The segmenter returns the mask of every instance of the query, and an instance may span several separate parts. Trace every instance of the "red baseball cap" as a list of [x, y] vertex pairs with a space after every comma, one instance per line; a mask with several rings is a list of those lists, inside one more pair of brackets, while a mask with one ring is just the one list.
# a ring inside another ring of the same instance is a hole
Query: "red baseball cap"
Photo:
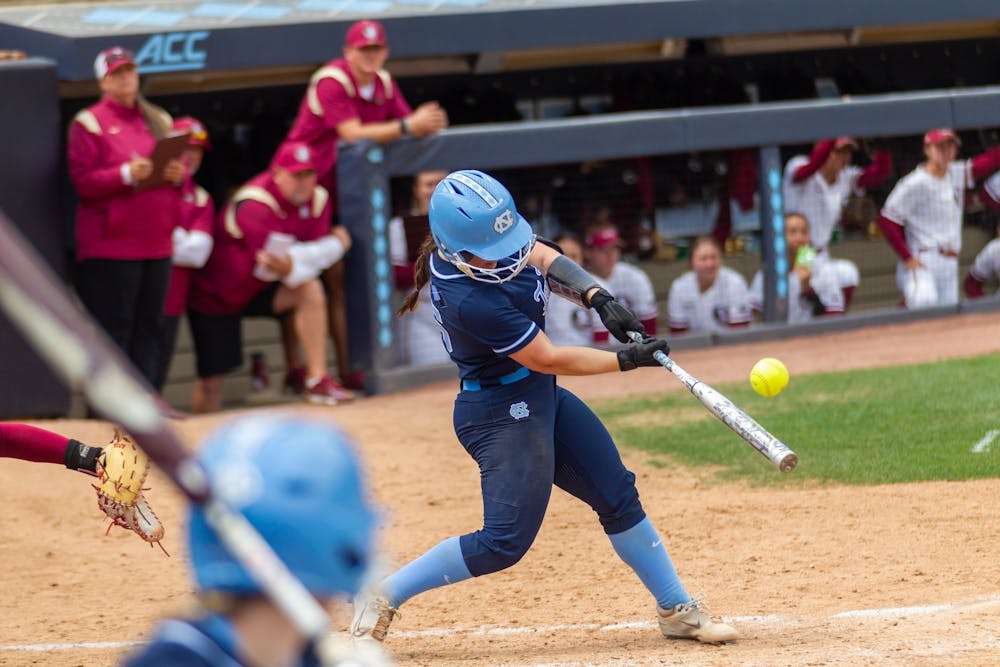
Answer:
[[924, 136], [924, 145], [934, 145], [942, 143], [946, 141], [954, 141], [956, 145], [961, 146], [961, 141], [957, 134], [950, 128], [941, 128], [928, 131]]
[[273, 162], [273, 166], [285, 169], [292, 173], [297, 173], [308, 170], [316, 171], [317, 167], [315, 159], [315, 152], [308, 144], [301, 142], [286, 142], [281, 145], [276, 154]]
[[95, 60], [94, 65], [95, 75], [98, 81], [122, 67], [131, 65], [132, 66], [136, 65], [134, 54], [130, 51], [119, 46], [114, 46], [99, 53]]
[[618, 231], [613, 227], [606, 227], [597, 230], [587, 236], [585, 240], [585, 246], [594, 248], [603, 247], [614, 244], [620, 246], [622, 245]]
[[205, 150], [211, 150], [212, 148], [207, 132], [202, 123], [193, 117], [187, 116], [178, 118], [173, 121], [172, 129], [179, 134], [189, 133], [190, 136], [188, 141], [189, 145], [203, 148]]
[[361, 48], [374, 45], [383, 46], [387, 46], [386, 36], [384, 27], [378, 21], [368, 20], [363, 20], [355, 23], [348, 29], [345, 41], [346, 46], [357, 48]]

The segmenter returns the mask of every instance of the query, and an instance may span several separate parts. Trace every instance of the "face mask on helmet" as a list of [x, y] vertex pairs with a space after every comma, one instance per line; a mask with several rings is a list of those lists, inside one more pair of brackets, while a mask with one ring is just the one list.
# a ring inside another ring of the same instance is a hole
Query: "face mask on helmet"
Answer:
[[[446, 259], [472, 278], [483, 282], [502, 283], [514, 278], [525, 266], [535, 240], [530, 224], [519, 214], [510, 193], [499, 181], [481, 171], [461, 170], [450, 174], [437, 185], [430, 201], [429, 216], [432, 235], [438, 248]], [[495, 268], [480, 268], [469, 263], [470, 255], [497, 264]]]
[[[352, 448], [343, 435], [327, 423], [265, 414], [233, 423], [210, 436], [197, 455], [219, 499], [244, 515], [289, 569], [313, 595], [322, 598], [356, 594], [372, 558], [376, 515], [369, 505], [359, 465]], [[201, 506], [191, 509], [188, 527], [192, 567], [199, 590], [243, 595], [259, 593], [261, 589], [241, 563], [232, 556], [208, 524]]]

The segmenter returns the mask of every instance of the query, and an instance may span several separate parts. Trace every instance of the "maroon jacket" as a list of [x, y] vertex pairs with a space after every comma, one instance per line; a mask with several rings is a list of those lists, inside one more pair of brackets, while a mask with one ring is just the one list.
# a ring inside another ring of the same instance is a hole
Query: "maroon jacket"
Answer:
[[79, 196], [76, 218], [77, 259], [117, 259], [128, 260], [169, 258], [172, 252], [171, 232], [180, 221], [180, 197], [176, 188], [168, 187], [136, 192], [135, 187], [124, 182], [122, 166], [136, 156], [150, 156], [156, 141], [146, 124], [138, 106], [127, 108], [105, 97], [97, 103], [77, 114], [70, 126], [67, 151], [69, 174]]
[[286, 233], [303, 242], [315, 241], [330, 232], [331, 210], [328, 192], [321, 186], [317, 186], [311, 201], [300, 207], [296, 207], [283, 198], [269, 171], [253, 178], [237, 191], [218, 217], [216, 223], [214, 248], [205, 266], [195, 274], [188, 298], [188, 305], [192, 310], [211, 315], [227, 315], [240, 312], [256, 295], [270, 284], [253, 276], [257, 251], [264, 248], [270, 232]]
[[342, 122], [356, 118], [364, 124], [407, 117], [413, 112], [395, 82], [386, 70], [380, 70], [376, 76], [374, 92], [371, 101], [361, 97], [347, 61], [343, 59], [336, 59], [327, 63], [313, 74], [293, 125], [286, 138], [286, 142], [296, 141], [308, 143], [319, 157], [318, 177], [321, 184], [331, 183], [330, 174], [335, 165], [339, 138], [336, 128]]

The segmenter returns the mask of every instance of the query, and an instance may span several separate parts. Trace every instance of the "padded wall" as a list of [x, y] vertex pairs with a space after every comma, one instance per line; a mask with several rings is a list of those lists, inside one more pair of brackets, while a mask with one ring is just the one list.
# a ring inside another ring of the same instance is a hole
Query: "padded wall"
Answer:
[[[30, 240], [57, 273], [65, 278], [67, 274], [67, 240], [61, 207], [60, 172], [62, 168], [58, 95], [55, 62], [42, 59], [28, 59], [19, 61], [0, 61], [0, 91], [4, 91], [0, 116], [0, 208]], [[0, 419], [56, 416], [66, 414], [70, 403], [69, 392], [33, 351], [5, 317], [0, 314]]]

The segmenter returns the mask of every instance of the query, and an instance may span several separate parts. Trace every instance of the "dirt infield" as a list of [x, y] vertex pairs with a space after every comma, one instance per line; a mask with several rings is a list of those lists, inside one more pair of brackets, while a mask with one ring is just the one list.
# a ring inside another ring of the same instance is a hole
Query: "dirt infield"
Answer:
[[[721, 648], [663, 639], [655, 628], [651, 601], [635, 577], [616, 557], [590, 511], [558, 491], [533, 549], [518, 566], [493, 576], [428, 593], [407, 603], [386, 644], [404, 665], [835, 665], [993, 665], [1000, 650], [1000, 479], [864, 487], [816, 486], [763, 489], [709, 483], [694, 470], [653, 465], [644, 453], [625, 451], [626, 464], [637, 473], [640, 493], [689, 590], [707, 592], [713, 610], [734, 621], [746, 638]], [[153, 475], [151, 498], [167, 526], [168, 559], [122, 530], [107, 537], [86, 478], [55, 467], [5, 460], [0, 465], [5, 485], [0, 540], [0, 665], [111, 665], [164, 614], [182, 612], [192, 600], [181, 536], [182, 502], [160, 475]], [[477, 468], [455, 441], [450, 416], [454, 382], [407, 393], [374, 398], [331, 409], [295, 408], [337, 419], [361, 442], [378, 498], [387, 509], [384, 544], [392, 561], [403, 562], [448, 536], [477, 528], [481, 519]], [[678, 352], [677, 361], [709, 383], [742, 379], [756, 358], [778, 355], [795, 374], [933, 360], [1000, 352], [1000, 315], [991, 313], [780, 341]], [[588, 400], [681, 389], [679, 383], [658, 368], [627, 374], [567, 380], [564, 384]], [[106, 442], [112, 430], [104, 422], [64, 421], [37, 424], [86, 441]], [[197, 418], [178, 423], [187, 441], [192, 444], [221, 418]], [[891, 438], [892, 424], [872, 424]]]

